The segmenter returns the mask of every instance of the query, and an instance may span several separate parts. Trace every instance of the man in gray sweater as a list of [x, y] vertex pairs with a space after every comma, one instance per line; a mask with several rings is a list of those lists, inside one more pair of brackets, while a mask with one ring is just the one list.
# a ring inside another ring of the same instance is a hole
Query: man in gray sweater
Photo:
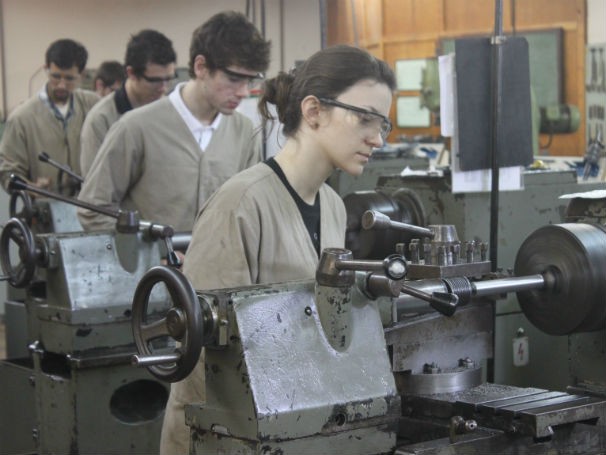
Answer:
[[[270, 45], [242, 13], [224, 12], [215, 15], [193, 32], [190, 48], [189, 70], [190, 80], [177, 86], [170, 95], [127, 113], [111, 127], [88, 173], [79, 196], [85, 202], [112, 208], [138, 211], [141, 218], [171, 225], [178, 231], [191, 231], [198, 210], [209, 196], [231, 176], [262, 159], [260, 134], [256, 134], [249, 119], [235, 111], [242, 100], [250, 95], [251, 88], [260, 81], [269, 64]], [[113, 229], [115, 220], [91, 211], [79, 209], [79, 219], [86, 230]]]

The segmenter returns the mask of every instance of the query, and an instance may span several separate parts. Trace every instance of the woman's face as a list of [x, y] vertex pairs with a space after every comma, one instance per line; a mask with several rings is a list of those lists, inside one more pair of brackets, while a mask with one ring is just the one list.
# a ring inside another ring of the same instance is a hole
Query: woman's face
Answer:
[[387, 85], [370, 80], [361, 80], [333, 100], [320, 98], [320, 102], [325, 110], [320, 130], [322, 144], [326, 155], [334, 168], [338, 168], [352, 175], [360, 175], [365, 165], [369, 160], [374, 148], [381, 147], [391, 127], [387, 117], [392, 103], [392, 93]]

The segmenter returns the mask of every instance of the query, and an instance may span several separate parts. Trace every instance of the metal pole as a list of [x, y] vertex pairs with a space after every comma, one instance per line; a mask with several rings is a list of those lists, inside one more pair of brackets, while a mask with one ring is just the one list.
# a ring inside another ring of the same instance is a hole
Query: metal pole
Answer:
[[[495, 0], [495, 19], [494, 34], [491, 44], [491, 113], [491, 154], [491, 169], [490, 228], [490, 247], [491, 271], [496, 272], [498, 263], [498, 250], [499, 192], [499, 165], [498, 158], [500, 147], [499, 140], [501, 125], [502, 82], [503, 48], [504, 39], [502, 25], [502, 13], [503, 9], [502, 0]], [[494, 382], [494, 358], [488, 358], [487, 363], [486, 373], [488, 382]], [[497, 344], [494, 330], [492, 336], [493, 347]]]
[[5, 121], [8, 116], [7, 90], [6, 71], [6, 66], [5, 53], [6, 49], [5, 42], [5, 32], [4, 23], [3, 6], [3, 2], [4, 1], [0, 0], [0, 72], [1, 70], [0, 78], [2, 83], [0, 88], [1, 92], [2, 104], [2, 109], [0, 113], [0, 122]]
[[491, 58], [491, 175], [492, 173], [491, 186], [490, 231], [490, 255], [492, 271], [496, 271], [498, 262], [498, 222], [499, 200], [499, 167], [498, 156], [500, 147], [499, 140], [501, 126], [502, 92], [503, 45], [505, 38], [503, 34], [502, 23], [502, 11], [503, 9], [502, 0], [495, 0], [495, 22], [494, 35], [491, 43], [492, 47]]

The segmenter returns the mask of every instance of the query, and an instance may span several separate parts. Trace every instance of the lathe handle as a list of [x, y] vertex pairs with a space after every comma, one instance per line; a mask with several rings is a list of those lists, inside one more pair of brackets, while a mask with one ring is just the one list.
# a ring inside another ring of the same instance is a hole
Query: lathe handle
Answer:
[[[0, 236], [0, 262], [3, 272], [12, 286], [18, 288], [22, 288], [28, 285], [33, 277], [38, 255], [33, 234], [24, 221], [18, 218], [11, 218], [4, 227]], [[13, 241], [17, 244], [20, 263], [15, 266], [12, 265], [10, 255], [10, 242]]]
[[413, 225], [391, 220], [388, 216], [380, 212], [373, 210], [367, 210], [362, 217], [362, 227], [367, 230], [372, 229], [394, 229], [404, 231], [424, 237], [431, 238], [435, 237], [435, 233], [429, 229]]
[[452, 316], [455, 312], [459, 302], [459, 299], [457, 295], [453, 293], [443, 292], [432, 292], [431, 294], [402, 283], [401, 290], [404, 293], [428, 302], [435, 310], [447, 316]]
[[[197, 364], [201, 351], [204, 335], [204, 329], [202, 312], [197, 295], [188, 279], [176, 268], [165, 266], [157, 266], [150, 269], [142, 278], [138, 284], [133, 298], [132, 311], [132, 326], [134, 339], [139, 355], [132, 358], [132, 363], [139, 366], [146, 366], [151, 373], [159, 379], [168, 382], [177, 382], [188, 376]], [[165, 315], [154, 321], [149, 321], [148, 308], [150, 296], [154, 286], [160, 282], [164, 283], [171, 297], [172, 305]], [[159, 355], [154, 351], [153, 342], [161, 338], [171, 338], [180, 344], [172, 353]]]
[[[11, 218], [19, 218], [24, 220], [26, 224], [31, 226], [31, 222], [36, 214], [32, 200], [32, 198], [25, 191], [19, 190], [15, 190], [11, 192], [9, 203], [9, 214]], [[20, 198], [23, 204], [23, 209], [19, 212], [17, 212], [17, 203]]]

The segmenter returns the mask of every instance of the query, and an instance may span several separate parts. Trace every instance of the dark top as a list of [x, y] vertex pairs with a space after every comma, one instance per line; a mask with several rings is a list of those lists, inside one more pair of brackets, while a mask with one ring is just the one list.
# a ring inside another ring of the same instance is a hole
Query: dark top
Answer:
[[320, 251], [320, 201], [319, 194], [317, 195], [313, 205], [307, 204], [297, 193], [291, 186], [279, 165], [272, 157], [265, 161], [265, 162], [278, 176], [293, 198], [300, 212], [313, 244], [316, 251], [319, 257]]

